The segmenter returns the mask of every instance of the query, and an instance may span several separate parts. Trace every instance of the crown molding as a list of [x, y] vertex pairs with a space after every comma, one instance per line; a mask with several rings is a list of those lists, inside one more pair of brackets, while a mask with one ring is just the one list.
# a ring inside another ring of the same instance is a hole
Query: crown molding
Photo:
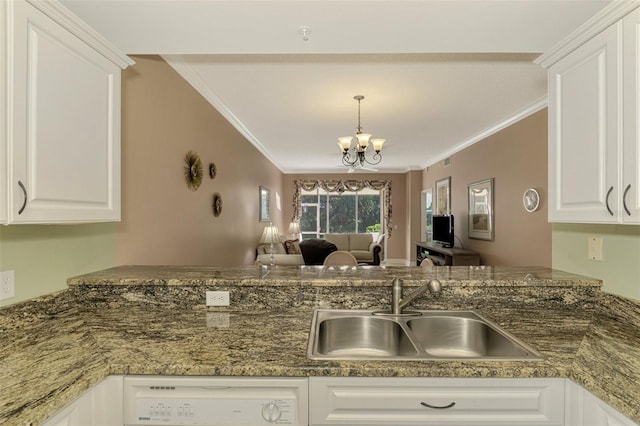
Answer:
[[618, 0], [610, 3], [599, 12], [543, 54], [533, 61], [547, 69], [551, 66], [571, 52], [598, 34], [619, 21], [625, 16], [640, 6], [640, 0]]
[[190, 65], [184, 61], [180, 55], [160, 55], [162, 59], [166, 62], [181, 76], [202, 96], [243, 136], [253, 145], [276, 167], [283, 173], [282, 168], [259, 141], [234, 114], [229, 108], [209, 87], [198, 72]]
[[27, 0], [27, 2], [33, 6], [86, 43], [102, 55], [123, 69], [136, 63], [119, 50], [96, 31], [68, 9], [57, 0]]

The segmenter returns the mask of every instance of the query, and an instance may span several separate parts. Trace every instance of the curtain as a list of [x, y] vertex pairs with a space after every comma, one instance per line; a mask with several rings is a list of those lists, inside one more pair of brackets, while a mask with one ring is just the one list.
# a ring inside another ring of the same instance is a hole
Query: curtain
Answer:
[[328, 192], [336, 192], [341, 193], [347, 191], [355, 192], [367, 188], [375, 190], [383, 191], [383, 229], [385, 229], [386, 238], [390, 238], [392, 231], [391, 219], [392, 215], [391, 188], [391, 180], [294, 180], [295, 189], [293, 200], [293, 217], [292, 221], [296, 222], [299, 221], [301, 214], [301, 200], [302, 190], [311, 191], [320, 188]]

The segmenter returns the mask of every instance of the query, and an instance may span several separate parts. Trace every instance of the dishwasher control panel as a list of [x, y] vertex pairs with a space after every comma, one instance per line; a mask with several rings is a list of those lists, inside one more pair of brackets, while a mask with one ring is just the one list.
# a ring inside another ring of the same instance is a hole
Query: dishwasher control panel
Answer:
[[306, 379], [286, 378], [238, 378], [143, 376], [125, 377], [124, 396], [124, 425], [202, 426], [279, 425], [307, 425], [307, 415], [308, 385]]

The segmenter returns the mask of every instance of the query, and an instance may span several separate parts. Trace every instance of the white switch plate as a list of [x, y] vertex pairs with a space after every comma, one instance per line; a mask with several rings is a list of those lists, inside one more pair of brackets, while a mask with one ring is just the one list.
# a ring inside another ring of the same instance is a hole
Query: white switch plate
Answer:
[[588, 259], [596, 261], [603, 261], [603, 239], [600, 237], [588, 237]]
[[3, 300], [15, 297], [15, 270], [9, 270], [0, 272], [0, 300]]
[[206, 291], [206, 306], [230, 306], [230, 300], [229, 291]]

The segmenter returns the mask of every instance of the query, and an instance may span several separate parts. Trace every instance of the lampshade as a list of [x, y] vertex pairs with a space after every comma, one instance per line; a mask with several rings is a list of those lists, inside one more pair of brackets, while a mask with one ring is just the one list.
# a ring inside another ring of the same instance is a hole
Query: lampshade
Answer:
[[300, 224], [297, 222], [292, 222], [289, 224], [288, 233], [291, 234], [300, 234], [301, 232]]
[[263, 233], [260, 239], [259, 243], [275, 243], [280, 242], [280, 239], [278, 227], [270, 224], [270, 225], [264, 228]]
[[381, 151], [383, 145], [385, 141], [385, 139], [381, 139], [377, 138], [375, 139], [371, 139], [370, 142], [372, 143], [373, 147], [373, 149], [377, 152]]
[[369, 141], [372, 135], [367, 133], [358, 133], [356, 136], [358, 140], [358, 146], [359, 146], [361, 150], [365, 150], [368, 147]]
[[345, 137], [342, 137], [338, 138], [338, 143], [337, 143], [340, 148], [341, 152], [347, 152], [349, 149], [351, 145], [353, 137], [349, 136]]

